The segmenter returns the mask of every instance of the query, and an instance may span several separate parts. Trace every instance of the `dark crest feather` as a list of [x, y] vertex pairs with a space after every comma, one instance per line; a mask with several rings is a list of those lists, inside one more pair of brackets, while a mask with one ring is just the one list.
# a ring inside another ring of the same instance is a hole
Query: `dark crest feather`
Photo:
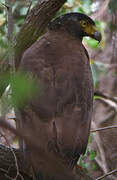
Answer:
[[85, 20], [94, 25], [95, 25], [95, 23], [91, 18], [84, 14], [80, 13], [76, 13], [72, 12], [72, 13], [63, 14], [63, 15], [58, 17], [54, 20], [48, 24], [48, 28], [52, 30], [53, 29], [55, 29], [61, 27], [63, 25], [64, 25], [65, 22], [70, 21], [76, 21]]

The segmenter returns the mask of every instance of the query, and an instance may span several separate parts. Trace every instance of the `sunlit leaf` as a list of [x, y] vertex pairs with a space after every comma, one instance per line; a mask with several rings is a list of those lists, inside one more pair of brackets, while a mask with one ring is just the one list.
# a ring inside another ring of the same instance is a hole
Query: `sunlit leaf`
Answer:
[[88, 43], [87, 44], [91, 47], [95, 49], [98, 47], [98, 41], [95, 40], [91, 38], [83, 38], [86, 40], [84, 41]]
[[94, 100], [100, 99], [100, 96], [94, 96]]

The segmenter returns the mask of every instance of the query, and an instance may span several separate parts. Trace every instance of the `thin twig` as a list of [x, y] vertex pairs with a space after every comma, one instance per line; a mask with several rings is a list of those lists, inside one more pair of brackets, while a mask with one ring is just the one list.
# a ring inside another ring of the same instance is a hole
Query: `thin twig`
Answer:
[[98, 91], [94, 91], [94, 96], [99, 96], [100, 99], [100, 97], [105, 99], [108, 100], [112, 101], [116, 103], [117, 103], [117, 98], [116, 97], [112, 97], [108, 95], [103, 93], [104, 92]]
[[91, 133], [94, 132], [101, 131], [109, 129], [117, 128], [117, 125], [112, 125], [114, 126], [109, 126], [101, 128], [98, 128], [90, 131]]
[[104, 175], [97, 178], [94, 180], [99, 180], [104, 178], [117, 172], [117, 169], [114, 170], [109, 172], [105, 174]]
[[99, 97], [98, 100], [99, 100], [105, 104], [106, 104], [112, 108], [110, 109], [113, 109], [116, 113], [117, 111], [117, 103], [109, 99], [104, 99], [106, 98]]
[[114, 109], [115, 112], [117, 112], [117, 98], [116, 97], [112, 97], [103, 93], [99, 91], [94, 91], [94, 96], [98, 96], [97, 97], [96, 99], [101, 101], [102, 102], [103, 102], [108, 105], [113, 109]]
[[[109, 171], [108, 166], [106, 161], [105, 152], [103, 148], [103, 146], [102, 142], [100, 138], [100, 134], [97, 132], [94, 137], [96, 144], [98, 148], [99, 153], [102, 164], [102, 169], [104, 173], [107, 173]], [[92, 124], [93, 128], [97, 129], [97, 126], [95, 122], [93, 120]]]
[[13, 178], [12, 178], [8, 175], [7, 175], [9, 171], [10, 170], [7, 170], [7, 174], [5, 174], [6, 177], [13, 180], [17, 180], [18, 176], [22, 179], [20, 180], [24, 180], [23, 176], [20, 174], [18, 164], [17, 158], [15, 154], [13, 149], [9, 143], [5, 135], [1, 134], [5, 140], [14, 157], [15, 164], [16, 168], [16, 172], [17, 172], [15, 177]]

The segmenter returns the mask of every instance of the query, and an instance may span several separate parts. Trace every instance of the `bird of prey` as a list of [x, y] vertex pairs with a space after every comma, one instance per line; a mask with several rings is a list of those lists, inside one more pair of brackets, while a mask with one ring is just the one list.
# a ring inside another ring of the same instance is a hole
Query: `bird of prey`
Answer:
[[100, 42], [101, 38], [101, 34], [97, 29], [95, 23], [91, 18], [84, 14], [78, 13], [67, 13], [57, 18], [49, 23], [47, 32], [28, 49], [25, 51], [20, 64], [20, 71], [24, 72], [34, 79], [35, 79], [38, 89], [31, 99], [30, 98], [25, 106], [21, 110], [22, 117], [23, 131], [28, 137], [32, 138], [37, 145], [38, 148], [32, 149], [29, 142], [25, 142], [29, 150], [29, 156], [32, 164], [37, 171], [45, 168], [47, 163], [47, 159], [43, 157], [39, 150], [37, 154], [37, 150], [39, 147], [46, 153], [45, 157], [50, 156], [53, 154], [66, 168], [73, 169], [81, 154], [85, 153], [88, 141], [92, 114], [93, 100], [93, 82], [88, 53], [83, 44], [82, 43], [83, 36], [88, 36], [95, 39]]

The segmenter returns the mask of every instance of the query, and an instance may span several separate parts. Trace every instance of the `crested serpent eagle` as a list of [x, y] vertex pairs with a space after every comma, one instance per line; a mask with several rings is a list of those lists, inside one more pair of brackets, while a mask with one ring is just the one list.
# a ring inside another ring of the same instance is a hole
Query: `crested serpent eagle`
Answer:
[[28, 49], [24, 52], [19, 69], [27, 74], [31, 77], [36, 80], [36, 85], [39, 89], [21, 110], [22, 120], [22, 127], [24, 133], [31, 138], [33, 138], [38, 147], [33, 149], [27, 141], [25, 143], [28, 150], [31, 163], [36, 171], [46, 169], [47, 159], [43, 157], [38, 151], [39, 147], [49, 156], [53, 155], [59, 159], [58, 161], [66, 167], [66, 168], [73, 169], [81, 154], [84, 154], [87, 146], [90, 129], [93, 103], [93, 82], [88, 53], [82, 43], [83, 36], [88, 36], [93, 38], [100, 42], [101, 38], [100, 32], [98, 31], [94, 22], [90, 17], [80, 13], [69, 13], [61, 16], [49, 23], [47, 32]]

